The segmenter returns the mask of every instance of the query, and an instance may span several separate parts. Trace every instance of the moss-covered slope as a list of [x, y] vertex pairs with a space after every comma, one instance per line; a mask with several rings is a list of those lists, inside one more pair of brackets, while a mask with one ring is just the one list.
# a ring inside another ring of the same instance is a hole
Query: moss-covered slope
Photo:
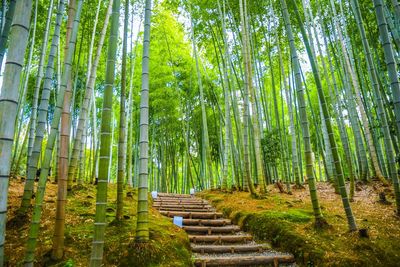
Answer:
[[324, 230], [316, 230], [313, 226], [313, 217], [307, 189], [294, 191], [294, 195], [280, 194], [272, 186], [266, 199], [254, 199], [247, 193], [243, 192], [225, 193], [217, 191], [206, 191], [198, 195], [206, 199], [246, 230], [251, 232], [257, 239], [271, 242], [274, 248], [294, 254], [299, 265], [331, 266], [399, 266], [400, 260], [400, 233], [397, 218], [393, 216], [393, 207], [382, 205], [376, 202], [377, 194], [372, 188], [366, 187], [356, 195], [353, 207], [359, 227], [368, 229], [369, 238], [360, 238], [357, 233], [349, 233], [340, 199], [329, 185], [320, 184], [319, 189], [322, 209], [331, 227]]
[[[167, 266], [177, 266], [181, 267], [192, 266], [190, 246], [186, 233], [181, 229], [173, 225], [171, 221], [161, 215], [154, 209], [150, 209], [150, 243], [140, 246], [135, 244], [136, 212], [136, 191], [131, 189], [125, 190], [124, 221], [115, 223], [116, 195], [116, 185], [110, 185], [108, 193], [109, 204], [107, 210], [108, 225], [105, 235], [104, 266]], [[48, 254], [51, 249], [54, 224], [57, 186], [49, 183], [46, 194], [36, 257], [36, 266], [88, 266], [88, 261], [90, 256], [95, 208], [95, 200], [96, 188], [92, 186], [74, 187], [73, 194], [68, 199], [66, 214], [66, 226], [65, 255], [62, 262], [50, 262]], [[6, 235], [6, 253], [9, 266], [18, 266], [22, 264], [26, 239], [29, 228], [29, 222], [20, 227], [8, 228]], [[11, 185], [9, 204], [11, 208], [9, 219], [12, 219], [20, 203], [20, 196], [23, 190], [23, 184], [12, 180]]]

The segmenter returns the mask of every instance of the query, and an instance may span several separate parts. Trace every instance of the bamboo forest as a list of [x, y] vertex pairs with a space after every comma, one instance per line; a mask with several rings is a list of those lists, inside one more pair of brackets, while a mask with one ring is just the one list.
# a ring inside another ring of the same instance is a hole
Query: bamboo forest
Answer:
[[0, 267], [56, 266], [61, 267], [87, 266], [178, 267], [183, 266], [326, 266], [399, 267], [400, 260], [400, 0], [35, 0], [0, 0]]

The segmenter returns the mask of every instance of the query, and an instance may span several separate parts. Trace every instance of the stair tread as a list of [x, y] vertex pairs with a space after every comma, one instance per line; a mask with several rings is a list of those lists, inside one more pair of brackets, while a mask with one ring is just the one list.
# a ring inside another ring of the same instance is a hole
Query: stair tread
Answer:
[[[192, 214], [203, 213], [214, 214], [223, 215], [221, 212], [211, 211], [207, 211], [203, 212], [175, 212], [178, 213], [194, 213]], [[172, 211], [171, 213], [173, 213]]]
[[160, 205], [153, 205], [154, 207], [165, 208], [213, 208], [213, 207], [207, 204], [194, 205], [192, 204], [184, 205], [186, 204], [162, 204]]
[[204, 200], [198, 199], [176, 199], [174, 198], [170, 199], [160, 198], [162, 199], [157, 198], [152, 200], [154, 201], [152, 202], [157, 203], [191, 203], [204, 204], [208, 204], [208, 202]]
[[210, 239], [214, 237], [229, 238], [233, 238], [248, 237], [252, 237], [251, 235], [247, 234], [228, 235], [218, 235], [214, 234], [216, 235], [188, 235], [190, 239], [191, 238], [197, 237], [206, 238], [210, 238]]
[[224, 219], [220, 218], [222, 219], [183, 219], [183, 225], [186, 226], [190, 226], [194, 225], [201, 226], [206, 226], [210, 225], [219, 226], [228, 225], [232, 225], [230, 219]]
[[227, 229], [225, 230], [232, 229], [236, 229], [240, 230], [240, 227], [236, 225], [228, 225], [224, 226], [183, 226], [184, 229], [195, 229], [207, 230], [209, 229], [214, 230]]
[[191, 212], [215, 212], [215, 209], [213, 208], [206, 209], [200, 208], [202, 209], [190, 208], [183, 208], [175, 207], [177, 208], [171, 207], [159, 207], [161, 208], [156, 208], [160, 211], [174, 211]]
[[160, 211], [161, 214], [168, 216], [179, 216], [187, 218], [211, 218], [221, 217], [224, 215], [220, 212], [211, 211], [203, 212], [195, 212], [177, 211]]
[[294, 258], [293, 255], [282, 253], [278, 253], [271, 251], [265, 251], [267, 252], [257, 253], [255, 252], [243, 254], [228, 253], [224, 254], [209, 254], [205, 255], [197, 254], [195, 255], [195, 259], [217, 259], [222, 258], [220, 259], [233, 258], [239, 259], [256, 258], [286, 258], [291, 259], [289, 258]]
[[212, 254], [195, 256], [194, 262], [196, 266], [244, 266], [259, 265], [275, 263], [294, 263], [294, 258], [292, 255], [284, 254], [279, 254], [268, 252], [260, 254], [260, 253], [235, 254], [230, 254], [230, 253], [222, 255], [218, 254], [216, 255]]
[[251, 235], [242, 235], [244, 234], [238, 235], [218, 235], [212, 234], [214, 235], [188, 235], [190, 241], [194, 243], [215, 243], [213, 244], [220, 243], [230, 243], [247, 242], [251, 241], [253, 239]]
[[205, 245], [203, 244], [191, 244], [192, 248], [205, 248], [212, 247], [225, 248], [248, 247], [266, 248], [268, 248], [271, 246], [268, 244], [255, 244], [249, 243], [251, 244], [242, 244], [224, 245], [217, 245], [209, 244]]
[[239, 244], [221, 245], [217, 245], [211, 244], [203, 245], [191, 244], [191, 248], [193, 252], [198, 253], [203, 255], [208, 254], [214, 254], [219, 253], [217, 254], [226, 253], [238, 253], [242, 254], [252, 252], [259, 252], [259, 253], [267, 250], [271, 248], [269, 244], [253, 244], [249, 243], [251, 244]]

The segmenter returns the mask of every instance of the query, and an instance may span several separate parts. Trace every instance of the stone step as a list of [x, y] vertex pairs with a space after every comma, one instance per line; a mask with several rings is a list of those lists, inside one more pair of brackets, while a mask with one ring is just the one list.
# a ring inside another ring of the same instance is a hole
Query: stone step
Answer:
[[203, 219], [183, 219], [183, 225], [188, 226], [192, 225], [196, 226], [220, 226], [231, 225], [231, 220], [227, 219], [215, 219], [211, 220]]
[[190, 242], [197, 243], [212, 243], [216, 244], [231, 243], [245, 243], [253, 239], [251, 235], [189, 235], [189, 238]]
[[158, 209], [164, 208], [188, 209], [203, 209], [207, 210], [209, 209], [213, 209], [213, 207], [209, 205], [201, 204], [200, 205], [194, 204], [187, 204], [189, 205], [181, 204], [156, 204], [152, 206]]
[[191, 247], [193, 252], [198, 253], [240, 253], [257, 252], [261, 252], [266, 249], [270, 249], [269, 245], [263, 244], [251, 244], [247, 245], [192, 245]]
[[159, 207], [161, 208], [156, 208], [160, 211], [178, 211], [185, 212], [183, 211], [190, 212], [215, 212], [215, 209], [213, 208], [188, 208], [180, 207], [182, 208], [169, 207], [165, 208], [163, 207]]
[[183, 226], [183, 228], [186, 232], [191, 233], [202, 233], [210, 235], [212, 234], [219, 233], [232, 233], [239, 232], [241, 228], [235, 225], [230, 225], [228, 226]]
[[185, 205], [203, 206], [211, 206], [208, 202], [204, 201], [199, 201], [195, 200], [191, 201], [184, 201], [178, 200], [180, 201], [168, 200], [159, 200], [159, 201], [154, 199], [153, 202], [153, 206], [170, 205]]
[[192, 219], [216, 219], [221, 217], [224, 215], [220, 212], [192, 212], [172, 211], [160, 211], [161, 214], [168, 217], [180, 216], [180, 217]]
[[177, 198], [194, 198], [194, 196], [186, 194], [179, 194], [163, 193], [157, 193], [157, 196], [160, 197]]
[[208, 204], [208, 201], [197, 198], [172, 198], [158, 197], [152, 200], [154, 201], [152, 202], [157, 203], [201, 203]]
[[157, 200], [153, 199], [153, 204], [156, 205], [166, 204], [175, 205], [209, 205], [209, 203], [208, 202], [200, 201], [196, 199], [182, 200], [169, 199], [167, 200], [163, 199], [161, 200]]
[[195, 258], [195, 266], [199, 266], [203, 267], [210, 266], [242, 266], [267, 265], [272, 264], [277, 267], [281, 263], [294, 263], [294, 257], [290, 255], [252, 255], [250, 256], [237, 256], [231, 257], [233, 256], [217, 257], [207, 257], [209, 256]]

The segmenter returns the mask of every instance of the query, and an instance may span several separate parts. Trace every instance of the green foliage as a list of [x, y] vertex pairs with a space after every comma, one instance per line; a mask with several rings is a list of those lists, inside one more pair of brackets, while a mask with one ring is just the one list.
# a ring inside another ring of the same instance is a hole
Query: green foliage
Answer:
[[281, 156], [281, 152], [282, 154], [280, 143], [281, 143], [280, 134], [277, 128], [269, 131], [267, 130], [264, 131], [264, 135], [261, 141], [263, 154], [264, 156], [264, 160], [268, 163], [276, 164], [279, 160]]
[[64, 266], [65, 267], [74, 267], [75, 265], [74, 260], [72, 259], [68, 259]]

